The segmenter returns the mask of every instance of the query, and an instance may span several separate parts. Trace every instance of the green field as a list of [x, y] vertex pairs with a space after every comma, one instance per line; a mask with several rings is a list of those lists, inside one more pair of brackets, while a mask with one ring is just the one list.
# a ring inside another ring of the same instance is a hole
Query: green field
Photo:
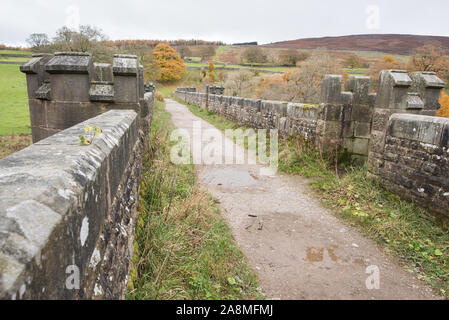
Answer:
[[[225, 65], [222, 63], [217, 63], [219, 62], [215, 63], [216, 68], [222, 67], [238, 69], [246, 70], [250, 69], [253, 70], [253, 69], [269, 71], [285, 73], [293, 68], [285, 67], [254, 67], [252, 68], [248, 66], [237, 65], [235, 64], [229, 64]], [[186, 66], [189, 67], [197, 67], [202, 68], [200, 67], [205, 67], [207, 68], [209, 64], [207, 63], [186, 62]]]
[[29, 60], [29, 57], [26, 56], [22, 57], [6, 57], [0, 56], [0, 61], [17, 62], [25, 62]]
[[17, 54], [31, 56], [32, 53], [28, 51], [9, 50], [0, 50], [0, 54]]
[[19, 69], [19, 65], [12, 65], [0, 64], [0, 135], [6, 135], [26, 133], [29, 134], [31, 131], [27, 95], [25, 74], [21, 73]]

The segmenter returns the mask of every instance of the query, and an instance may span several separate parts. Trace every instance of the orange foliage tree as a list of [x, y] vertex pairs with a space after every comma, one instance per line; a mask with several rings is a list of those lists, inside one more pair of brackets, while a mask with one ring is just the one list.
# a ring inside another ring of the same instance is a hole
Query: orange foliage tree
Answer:
[[447, 57], [447, 53], [444, 49], [440, 48], [430, 45], [426, 45], [415, 50], [415, 54], [411, 57], [409, 65], [409, 71], [430, 71], [438, 73], [439, 77], [444, 79], [448, 76], [449, 72], [449, 60]]
[[440, 102], [441, 108], [438, 110], [436, 115], [440, 117], [448, 117], [449, 119], [449, 95], [445, 92], [443, 91], [441, 94], [439, 102]]
[[373, 89], [377, 90], [378, 89], [379, 81], [379, 75], [382, 70], [395, 69], [404, 69], [405, 65], [397, 61], [393, 56], [389, 55], [388, 55], [386, 56], [385, 56], [371, 67], [369, 74], [373, 80]]
[[184, 62], [177, 52], [167, 44], [163, 43], [157, 45], [153, 51], [153, 56], [154, 62], [158, 65], [159, 69], [159, 75], [157, 80], [161, 82], [165, 82], [175, 80], [180, 80], [184, 73], [185, 73], [186, 67]]

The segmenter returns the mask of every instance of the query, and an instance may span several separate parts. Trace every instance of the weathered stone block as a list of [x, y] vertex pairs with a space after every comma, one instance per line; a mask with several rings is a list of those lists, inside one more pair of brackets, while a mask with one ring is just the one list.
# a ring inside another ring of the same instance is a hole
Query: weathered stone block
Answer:
[[445, 82], [440, 79], [434, 72], [415, 72], [410, 75], [413, 82], [412, 91], [418, 93], [424, 103], [426, 109], [436, 110], [440, 108], [439, 99], [440, 94], [441, 90], [446, 86]]
[[376, 104], [376, 108], [387, 109], [406, 109], [408, 95], [408, 91], [411, 86], [412, 82], [406, 71], [398, 70], [383, 70], [380, 74], [380, 79], [379, 88], [377, 93]]
[[48, 73], [53, 74], [87, 74], [91, 72], [93, 67], [92, 57], [90, 53], [72, 52], [58, 52], [60, 53], [55, 53], [54, 57], [49, 60], [45, 65], [45, 69]]
[[351, 75], [345, 84], [345, 90], [353, 93], [353, 105], [369, 105], [369, 95], [372, 85], [372, 81], [370, 77], [352, 76]]
[[369, 139], [370, 138], [371, 130], [371, 124], [368, 122], [361, 122], [355, 121], [354, 124], [354, 136], [359, 137], [365, 137]]
[[338, 75], [326, 75], [321, 84], [321, 89], [320, 102], [323, 103], [332, 104], [341, 103], [341, 94], [342, 80], [342, 76]]
[[370, 138], [354, 138], [353, 141], [353, 147], [352, 152], [356, 154], [363, 155], [368, 155], [369, 145]]

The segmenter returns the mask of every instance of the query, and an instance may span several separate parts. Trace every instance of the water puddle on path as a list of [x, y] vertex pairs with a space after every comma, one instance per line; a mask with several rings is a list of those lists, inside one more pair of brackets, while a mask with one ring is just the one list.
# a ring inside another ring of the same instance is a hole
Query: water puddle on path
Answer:
[[255, 185], [257, 182], [253, 177], [248, 171], [247, 169], [227, 168], [217, 168], [213, 169], [209, 168], [203, 172], [202, 176], [202, 180], [208, 185], [212, 187], [234, 188], [245, 187], [249, 187]]

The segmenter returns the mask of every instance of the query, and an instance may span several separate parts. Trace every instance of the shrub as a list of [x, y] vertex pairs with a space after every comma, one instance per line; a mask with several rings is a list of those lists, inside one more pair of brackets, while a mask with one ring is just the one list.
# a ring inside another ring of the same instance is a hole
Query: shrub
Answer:
[[180, 80], [184, 73], [185, 73], [186, 67], [184, 62], [177, 52], [167, 44], [161, 43], [153, 50], [153, 57], [154, 61], [159, 67], [159, 72], [158, 81], [163, 82], [171, 81], [176, 80]]
[[163, 95], [159, 92], [157, 92], [155, 96], [156, 100], [159, 101], [163, 102], [164, 100], [164, 99]]
[[449, 119], [449, 95], [445, 92], [443, 91], [441, 94], [439, 101], [441, 105], [441, 108], [438, 110], [436, 115], [440, 117], [448, 117]]

